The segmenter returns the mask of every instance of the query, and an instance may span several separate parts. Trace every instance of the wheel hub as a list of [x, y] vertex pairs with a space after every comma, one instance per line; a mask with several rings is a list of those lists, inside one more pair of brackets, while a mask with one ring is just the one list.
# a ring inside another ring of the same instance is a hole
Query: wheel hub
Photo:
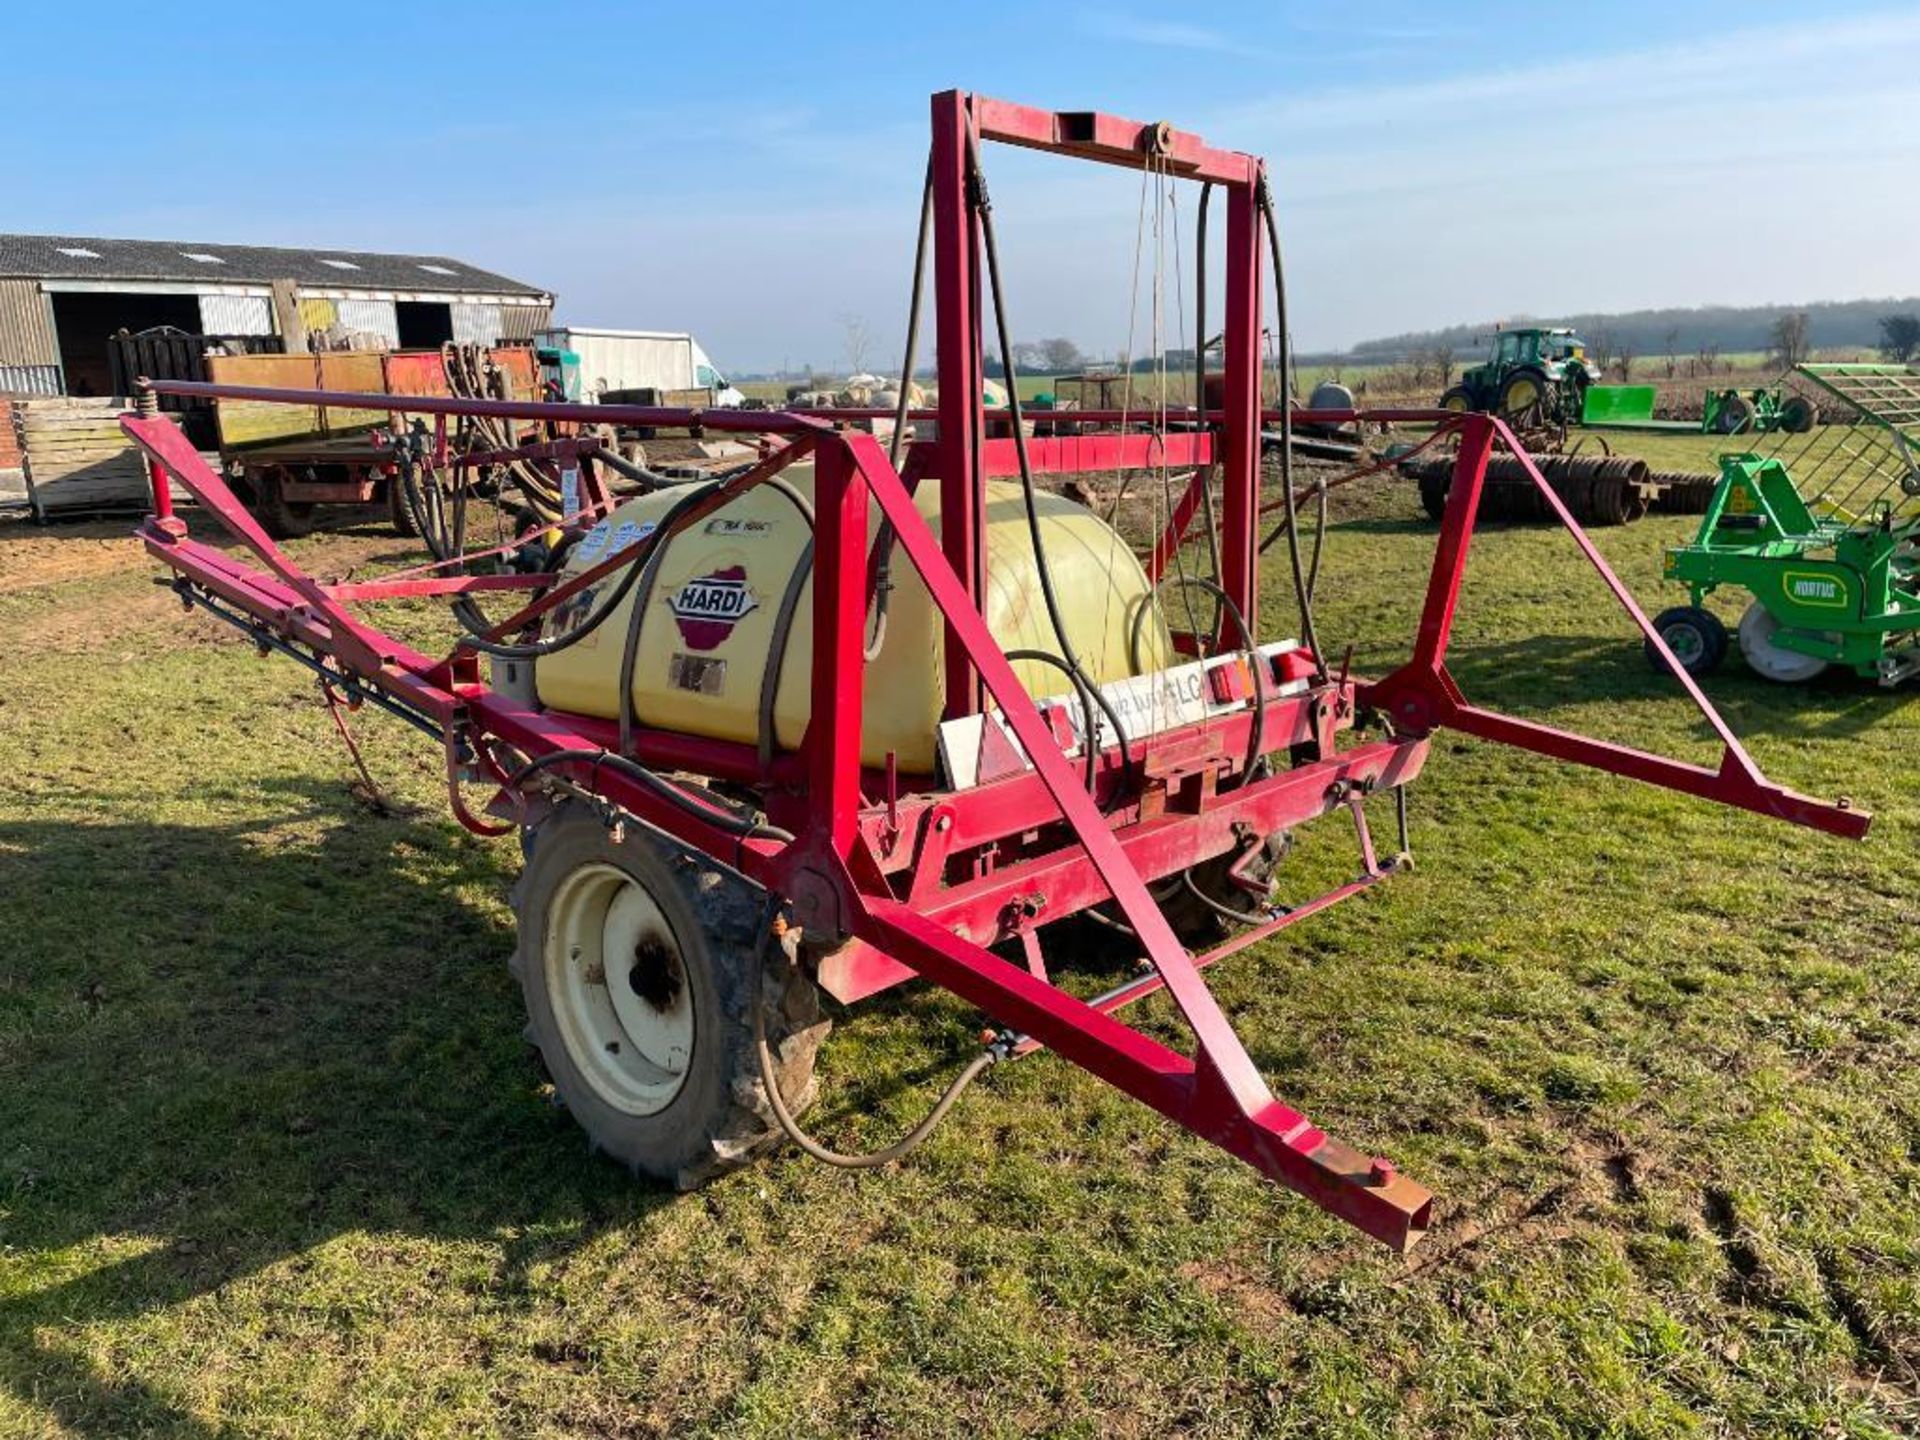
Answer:
[[543, 969], [553, 1012], [569, 1055], [603, 1101], [629, 1115], [653, 1115], [672, 1102], [684, 1082], [695, 1044], [695, 1006], [679, 944], [653, 897], [622, 870], [608, 864], [589, 864], [571, 873], [557, 890], [550, 909]]
[[1683, 667], [1688, 668], [1703, 655], [1706, 648], [1703, 637], [1692, 625], [1679, 624], [1667, 626], [1661, 633], [1662, 638]]

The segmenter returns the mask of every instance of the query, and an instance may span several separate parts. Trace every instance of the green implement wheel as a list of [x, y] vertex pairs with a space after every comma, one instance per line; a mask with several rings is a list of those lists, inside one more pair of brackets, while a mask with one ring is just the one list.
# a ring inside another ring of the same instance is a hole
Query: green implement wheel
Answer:
[[1781, 684], [1796, 684], [1811, 681], [1827, 670], [1830, 661], [1784, 647], [1775, 638], [1781, 627], [1779, 621], [1758, 601], [1754, 601], [1742, 617], [1738, 629], [1738, 641], [1743, 657], [1754, 673]]
[[[1724, 661], [1729, 649], [1729, 638], [1725, 627], [1717, 617], [1705, 609], [1689, 605], [1672, 607], [1660, 613], [1652, 625], [1688, 675], [1699, 677], [1712, 672]], [[1649, 664], [1656, 672], [1667, 673], [1666, 662], [1652, 642], [1647, 641], [1645, 651]]]
[[761, 1080], [751, 1007], [759, 1004], [782, 1093], [796, 1114], [813, 1100], [813, 1060], [830, 1024], [821, 1018], [816, 986], [774, 946], [762, 980], [757, 950], [765, 897], [757, 888], [632, 819], [618, 836], [585, 806], [564, 805], [535, 829], [525, 869], [513, 892], [519, 939], [513, 962], [529, 1016], [527, 1038], [539, 1051], [558, 1098], [586, 1132], [591, 1144], [639, 1172], [690, 1190], [741, 1164], [778, 1134]]
[[1816, 413], [1813, 405], [1805, 396], [1793, 395], [1783, 401], [1778, 412], [1778, 421], [1781, 428], [1790, 434], [1802, 434], [1811, 430], [1816, 420]]

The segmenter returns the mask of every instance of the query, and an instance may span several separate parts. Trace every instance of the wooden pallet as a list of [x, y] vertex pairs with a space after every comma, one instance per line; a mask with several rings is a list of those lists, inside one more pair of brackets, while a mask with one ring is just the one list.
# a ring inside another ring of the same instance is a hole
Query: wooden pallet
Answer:
[[[118, 416], [133, 406], [125, 399], [31, 398], [11, 401], [11, 429], [22, 457], [25, 496], [36, 518], [44, 521], [55, 513], [123, 511], [141, 512], [150, 505], [151, 492], [144, 458], [119, 427]], [[175, 497], [187, 498], [176, 482]]]

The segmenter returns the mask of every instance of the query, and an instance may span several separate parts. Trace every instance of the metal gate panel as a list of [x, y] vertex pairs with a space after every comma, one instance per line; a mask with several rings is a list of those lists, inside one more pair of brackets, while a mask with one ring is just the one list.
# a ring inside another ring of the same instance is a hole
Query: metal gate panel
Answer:
[[346, 298], [336, 302], [339, 325], [348, 331], [365, 332], [381, 336], [395, 349], [400, 344], [396, 309], [393, 300]]
[[458, 343], [491, 346], [502, 337], [502, 307], [496, 304], [461, 302], [449, 306], [453, 339]]
[[212, 336], [269, 336], [275, 334], [271, 302], [267, 297], [218, 294], [204, 294], [198, 297], [202, 334]]

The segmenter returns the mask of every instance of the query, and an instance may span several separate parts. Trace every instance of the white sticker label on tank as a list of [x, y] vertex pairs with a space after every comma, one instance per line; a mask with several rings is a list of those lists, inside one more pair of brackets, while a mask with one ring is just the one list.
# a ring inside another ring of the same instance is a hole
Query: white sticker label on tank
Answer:
[[637, 522], [630, 519], [622, 521], [616, 530], [611, 519], [602, 521], [580, 541], [575, 553], [575, 560], [585, 564], [594, 563], [606, 554], [615, 553], [652, 533], [656, 527], [655, 521]]

